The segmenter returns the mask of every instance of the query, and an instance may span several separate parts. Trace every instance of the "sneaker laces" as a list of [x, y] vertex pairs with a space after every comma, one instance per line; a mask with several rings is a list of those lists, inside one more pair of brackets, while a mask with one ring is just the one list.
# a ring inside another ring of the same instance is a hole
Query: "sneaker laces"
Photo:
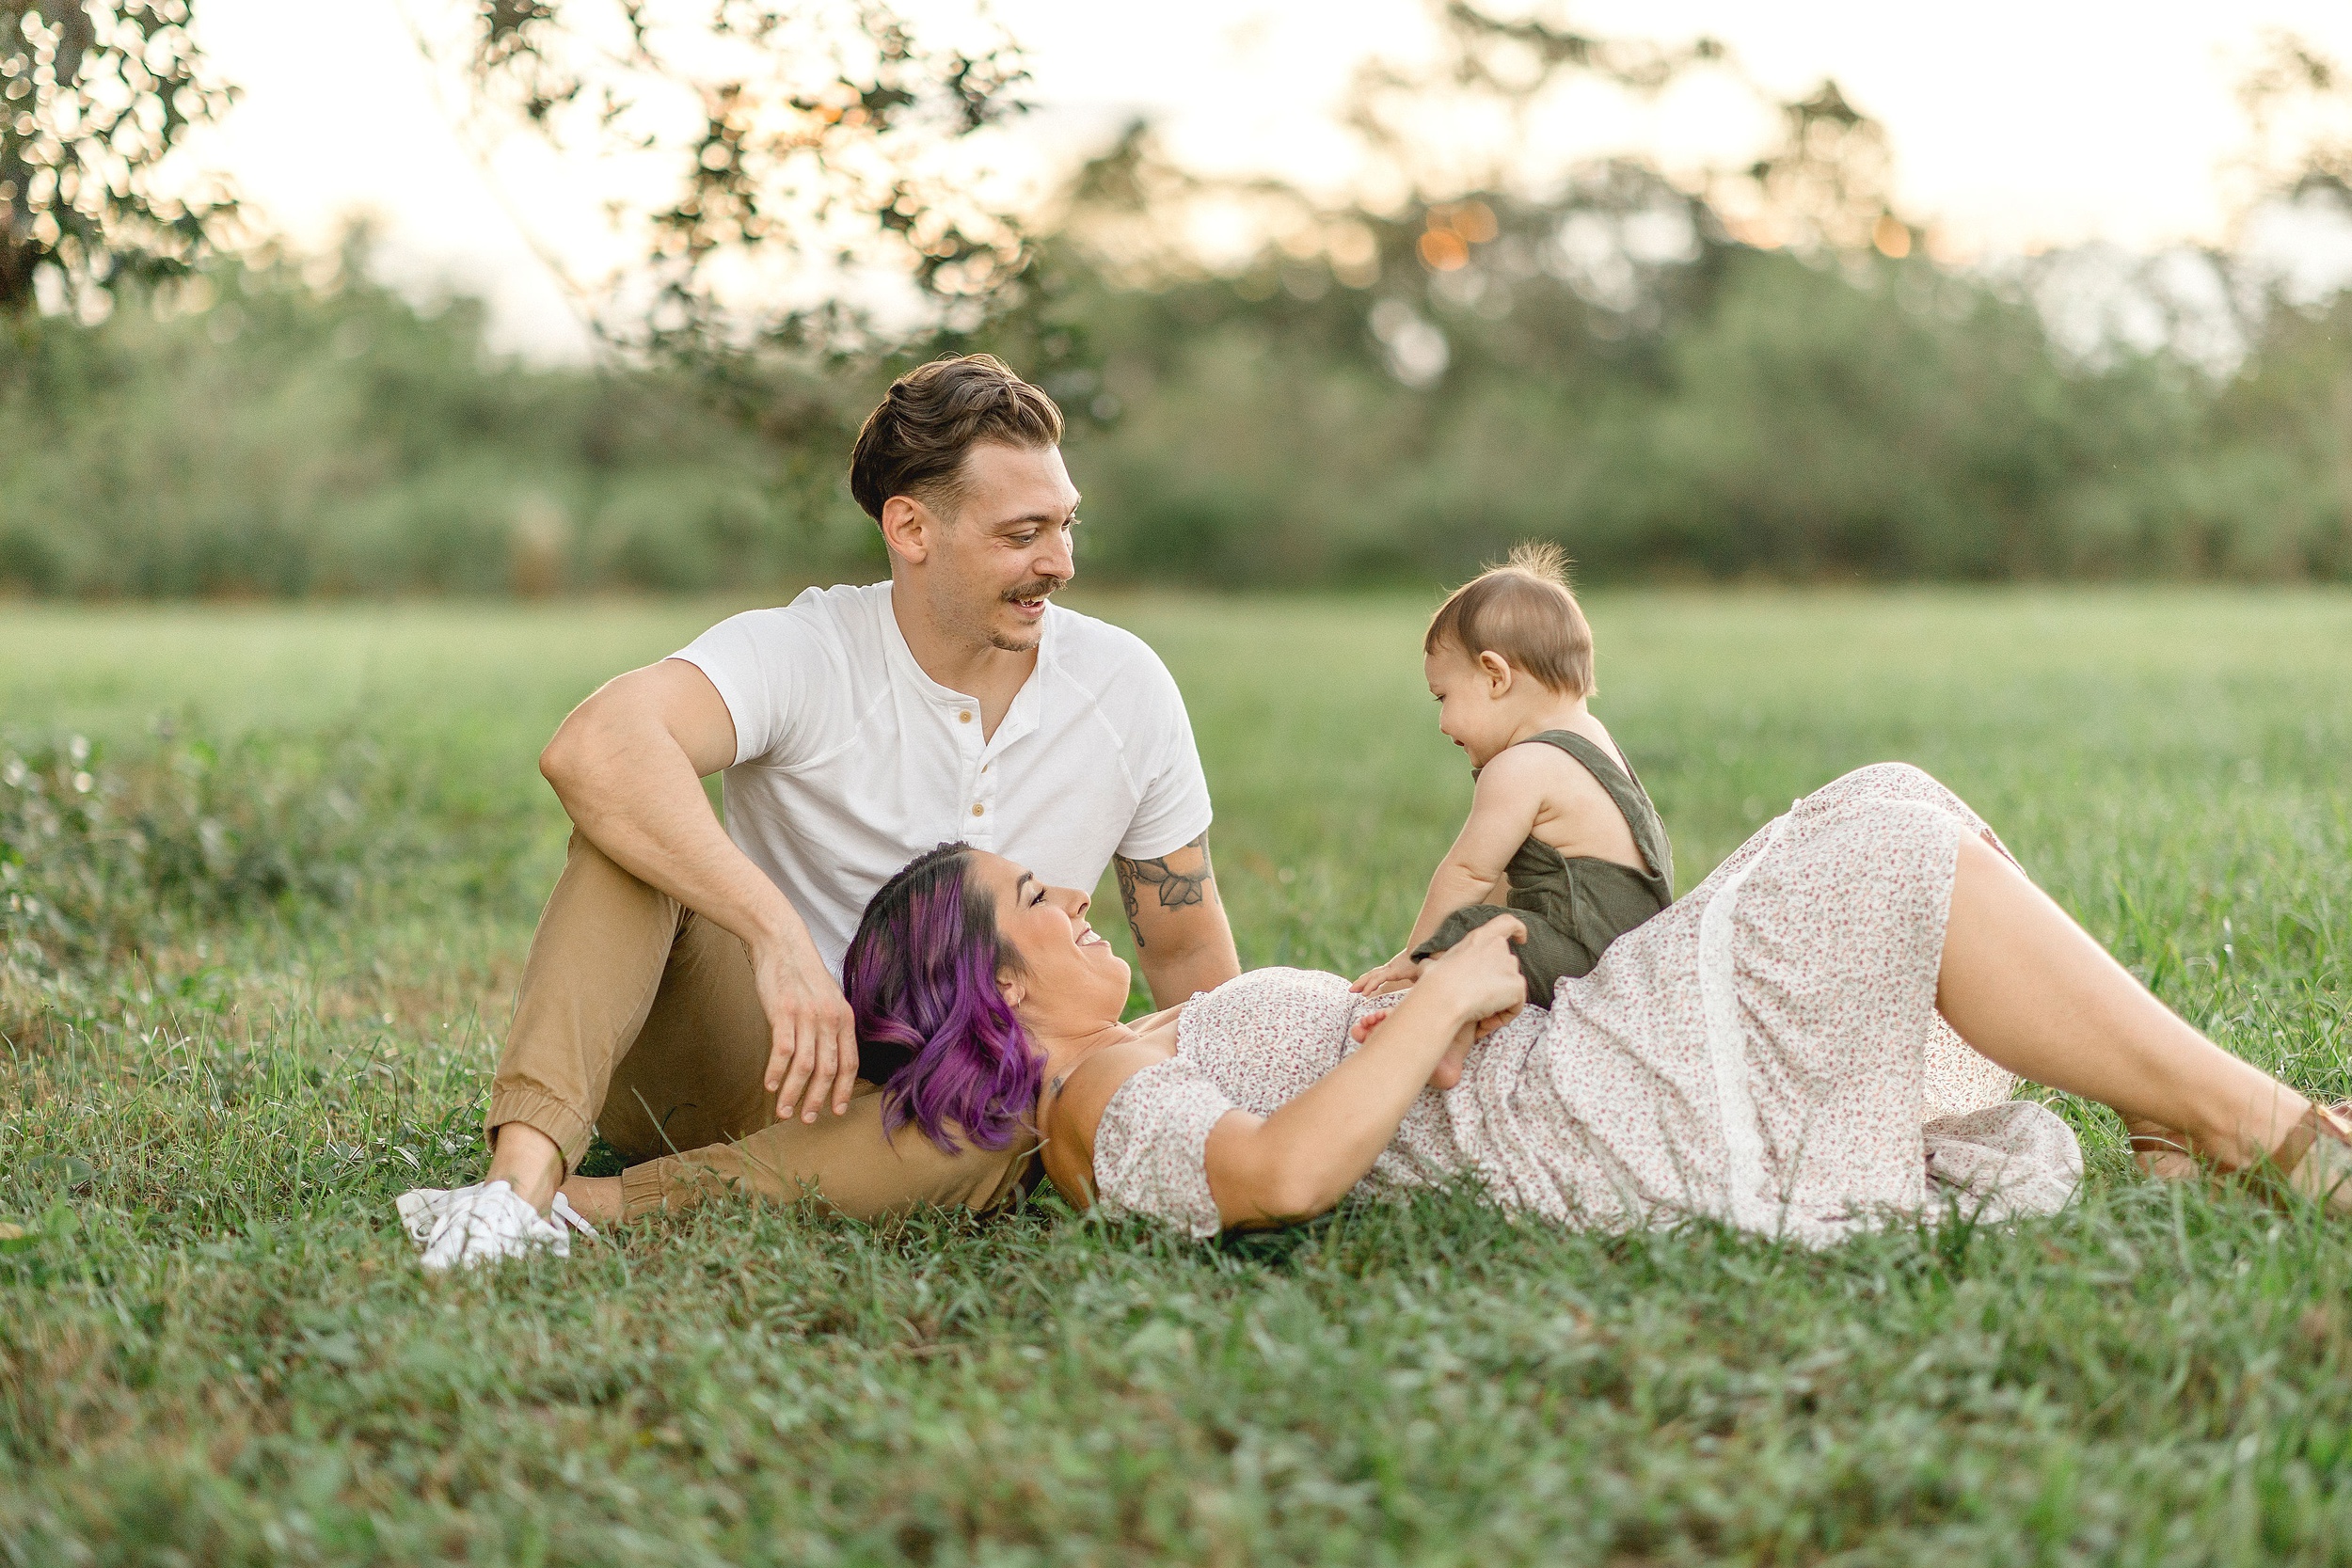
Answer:
[[551, 1206], [551, 1214], [575, 1230], [592, 1244], [601, 1244], [600, 1235], [571, 1205], [564, 1193], [559, 1190], [554, 1196]]

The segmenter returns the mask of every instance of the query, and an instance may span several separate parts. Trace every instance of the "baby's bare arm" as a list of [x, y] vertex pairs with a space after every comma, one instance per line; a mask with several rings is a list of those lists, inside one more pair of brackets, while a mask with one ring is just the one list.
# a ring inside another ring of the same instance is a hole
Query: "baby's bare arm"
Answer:
[[1545, 797], [1541, 770], [1525, 752], [1534, 749], [1510, 748], [1494, 757], [1480, 772], [1469, 818], [1432, 878], [1425, 900], [1406, 944], [1406, 952], [1429, 938], [1454, 911], [1485, 900], [1503, 882], [1509, 861], [1530, 835]]

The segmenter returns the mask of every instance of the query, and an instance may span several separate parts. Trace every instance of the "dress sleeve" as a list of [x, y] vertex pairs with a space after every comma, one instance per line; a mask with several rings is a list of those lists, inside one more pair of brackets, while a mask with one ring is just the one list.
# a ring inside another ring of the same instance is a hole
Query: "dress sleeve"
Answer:
[[1093, 1163], [1097, 1200], [1111, 1215], [1136, 1214], [1161, 1220], [1201, 1239], [1215, 1236], [1223, 1228], [1205, 1172], [1205, 1146], [1213, 1127], [1235, 1106], [1202, 1069], [1181, 1055], [1138, 1071], [1114, 1093], [1096, 1128]]

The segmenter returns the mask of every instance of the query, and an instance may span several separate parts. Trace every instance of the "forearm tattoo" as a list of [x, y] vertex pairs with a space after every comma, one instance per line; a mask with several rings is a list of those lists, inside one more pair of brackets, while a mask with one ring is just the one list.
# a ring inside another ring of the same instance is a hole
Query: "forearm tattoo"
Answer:
[[1213, 872], [1205, 833], [1170, 854], [1182, 854], [1196, 847], [1201, 852], [1198, 870], [1180, 871], [1170, 867], [1168, 855], [1141, 861], [1113, 857], [1125, 912], [1138, 950], [1146, 944], [1140, 919], [1139, 884], [1152, 888], [1161, 910], [1204, 905]]

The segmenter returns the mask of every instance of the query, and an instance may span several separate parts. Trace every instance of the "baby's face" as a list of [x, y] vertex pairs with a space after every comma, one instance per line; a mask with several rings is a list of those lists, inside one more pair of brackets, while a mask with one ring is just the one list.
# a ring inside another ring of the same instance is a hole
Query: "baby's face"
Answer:
[[1444, 644], [1424, 657], [1424, 672], [1429, 689], [1439, 705], [1438, 721], [1440, 731], [1467, 752], [1473, 768], [1481, 768], [1509, 743], [1515, 718], [1491, 672], [1451, 644]]

